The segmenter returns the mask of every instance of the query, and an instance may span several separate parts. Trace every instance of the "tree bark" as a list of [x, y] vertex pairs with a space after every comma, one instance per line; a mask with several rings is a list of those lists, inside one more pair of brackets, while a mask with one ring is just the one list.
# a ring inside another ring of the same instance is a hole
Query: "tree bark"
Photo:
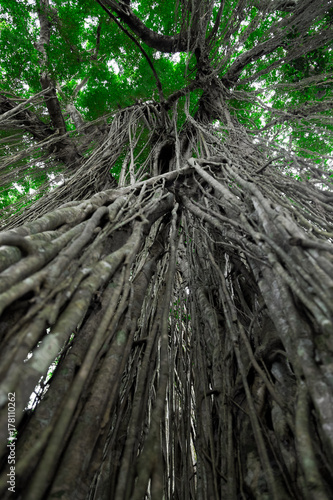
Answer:
[[[139, 103], [114, 113], [101, 132], [83, 121], [72, 102], [68, 106], [81, 141], [88, 148], [89, 126], [96, 143], [82, 160], [67, 132], [59, 100], [49, 77], [46, 47], [50, 38], [47, 0], [40, 0], [40, 50], [43, 67], [41, 80], [52, 130], [30, 110], [1, 96], [2, 119], [31, 132], [36, 139], [46, 139], [58, 128], [57, 158], [75, 166], [63, 183], [18, 214], [9, 217], [0, 237], [0, 496], [6, 500], [12, 498], [11, 473], [16, 497], [22, 500], [67, 500], [215, 499], [331, 499], [333, 478], [333, 387], [332, 378], [333, 338], [332, 182], [330, 168], [319, 167], [315, 160], [301, 156], [261, 132], [291, 120], [289, 110], [272, 109], [270, 122], [259, 130], [241, 125], [233, 104], [247, 99], [235, 83], [242, 84], [241, 73], [252, 62], [286, 43], [288, 31], [305, 23], [302, 37], [293, 39], [284, 58], [295, 58], [296, 44], [302, 42], [302, 55], [332, 38], [331, 30], [304, 36], [316, 16], [312, 2], [277, 2], [265, 6], [261, 16], [272, 8], [286, 10], [273, 35], [242, 54], [223, 72], [231, 54], [228, 49], [214, 68], [208, 48], [222, 21], [223, 1], [214, 22], [201, 19], [204, 12], [213, 13], [213, 2], [182, 2], [188, 16], [179, 35], [165, 36], [148, 29], [132, 12], [126, 1], [101, 0], [147, 45], [166, 52], [194, 50], [196, 64], [196, 79], [161, 102]], [[326, 132], [327, 108], [300, 105], [299, 123], [321, 112]], [[233, 16], [222, 36], [231, 36], [238, 30], [242, 17]], [[203, 91], [192, 113], [188, 93], [197, 87]], [[181, 120], [175, 104], [183, 94], [186, 98]], [[120, 164], [119, 187], [109, 170]], [[270, 65], [248, 77], [248, 81], [271, 70]], [[260, 109], [266, 109], [261, 100], [251, 96]], [[246, 5], [240, 1], [236, 13]], [[286, 175], [286, 164], [293, 170]]]

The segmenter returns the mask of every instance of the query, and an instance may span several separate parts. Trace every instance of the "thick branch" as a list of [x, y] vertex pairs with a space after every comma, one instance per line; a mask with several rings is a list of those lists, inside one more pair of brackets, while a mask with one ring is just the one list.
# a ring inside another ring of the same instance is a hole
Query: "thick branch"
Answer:
[[[316, 34], [308, 35], [307, 32], [314, 20], [324, 13], [327, 6], [317, 2], [307, 1], [297, 8], [292, 16], [284, 18], [271, 32], [271, 36], [265, 41], [256, 45], [251, 49], [240, 55], [234, 62], [223, 77], [224, 84], [229, 87], [237, 81], [240, 74], [248, 64], [274, 52], [279, 47], [284, 47], [288, 52], [274, 64], [277, 65], [288, 62], [301, 56], [330, 41], [333, 35], [331, 30], [325, 30]], [[298, 31], [299, 33], [297, 40], [293, 41], [287, 36]], [[259, 74], [263, 74], [268, 71], [264, 69]], [[267, 68], [274, 67], [272, 65]]]
[[[0, 94], [0, 129], [9, 130], [19, 130], [28, 132], [38, 141], [44, 141], [52, 136], [55, 136], [55, 131], [47, 124], [42, 121], [37, 115], [37, 114], [28, 109], [24, 109], [14, 101]], [[65, 164], [70, 165], [81, 158], [75, 146], [66, 135], [65, 136], [51, 142], [47, 141], [47, 145], [43, 147], [51, 153], [55, 153], [57, 158]], [[4, 115], [5, 119], [1, 119]]]
[[50, 8], [48, 0], [40, 0], [38, 8], [38, 14], [40, 25], [40, 37], [37, 46], [40, 53], [40, 59], [42, 70], [40, 78], [40, 82], [43, 90], [49, 89], [45, 95], [45, 101], [53, 126], [57, 129], [62, 136], [66, 133], [66, 127], [64, 119], [61, 112], [61, 109], [52, 80], [49, 74], [48, 67], [48, 60], [46, 48], [49, 44], [50, 38], [50, 23], [48, 19], [48, 13]]
[[132, 13], [132, 10], [126, 6], [121, 6], [112, 0], [96, 0], [104, 9], [106, 8], [115, 12], [120, 19], [122, 21], [145, 43], [150, 47], [162, 52], [171, 53], [182, 51], [187, 51], [187, 42], [186, 37], [180, 34], [177, 34], [173, 36], [161, 35], [146, 27], [144, 23]]
[[106, 7], [103, 7], [104, 9], [108, 14], [125, 34], [136, 44], [140, 51], [146, 59], [153, 73], [157, 86], [159, 95], [161, 102], [164, 102], [164, 98], [161, 81], [160, 80], [157, 74], [152, 62], [147, 53], [142, 47], [138, 41], [126, 30]]
[[9, 130], [12, 129], [22, 129], [32, 134], [35, 139], [41, 140], [45, 139], [55, 132], [46, 124], [34, 113], [31, 110], [22, 108], [22, 104], [26, 104], [29, 100], [19, 105], [11, 99], [9, 99], [3, 95], [0, 95], [0, 128]]
[[54, 83], [50, 76], [48, 67], [49, 63], [46, 48], [49, 44], [50, 40], [50, 25], [49, 16], [52, 12], [49, 4], [49, 0], [39, 0], [38, 7], [38, 14], [40, 25], [40, 35], [37, 47], [40, 53], [40, 61], [42, 68], [40, 79], [42, 89], [46, 91], [44, 99], [47, 107], [52, 124], [62, 138], [57, 144], [56, 148], [59, 152], [58, 157], [67, 164], [71, 164], [76, 161], [80, 160], [81, 156], [78, 152], [75, 145], [66, 135], [67, 131], [65, 121], [62, 114], [60, 104], [58, 100]]

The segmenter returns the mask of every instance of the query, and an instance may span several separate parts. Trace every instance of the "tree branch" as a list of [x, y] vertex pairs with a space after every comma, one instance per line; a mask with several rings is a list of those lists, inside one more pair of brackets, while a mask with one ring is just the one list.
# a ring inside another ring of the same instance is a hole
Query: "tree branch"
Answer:
[[[292, 16], [285, 17], [281, 22], [274, 26], [274, 30], [270, 30], [273, 37], [269, 37], [265, 42], [256, 45], [251, 49], [240, 55], [233, 63], [223, 77], [224, 84], [229, 87], [237, 81], [240, 74], [246, 66], [248, 64], [274, 52], [279, 47], [283, 47], [287, 50], [287, 54], [271, 65], [267, 67], [267, 69], [290, 61], [299, 57], [331, 40], [333, 36], [332, 30], [328, 30], [309, 36], [307, 31], [315, 19], [324, 13], [327, 6], [319, 2], [309, 0], [300, 5], [296, 4], [297, 8]], [[299, 36], [293, 40], [287, 36], [294, 33], [299, 31]], [[266, 68], [259, 73], [254, 73], [253, 77], [266, 72]], [[313, 7], [316, 3], [316, 9]]]
[[6, 97], [0, 94], [0, 127], [7, 130], [14, 129], [25, 130], [33, 135], [34, 138], [38, 140], [44, 140], [55, 132], [34, 113], [28, 109], [22, 108], [22, 104], [24, 105], [33, 98], [31, 98], [20, 105], [16, 105], [15, 101]]
[[48, 58], [46, 48], [49, 44], [50, 38], [50, 23], [48, 17], [48, 12], [50, 11], [49, 0], [39, 0], [38, 8], [37, 8], [40, 25], [40, 37], [37, 46], [38, 50], [40, 53], [40, 62], [42, 67], [42, 71], [40, 77], [40, 82], [43, 90], [48, 90], [45, 94], [45, 101], [53, 126], [60, 131], [58, 132], [62, 135], [66, 134], [66, 126], [65, 121], [62, 115], [61, 108], [57, 97], [54, 83], [50, 77], [48, 70]]
[[122, 31], [136, 44], [139, 49], [146, 59], [152, 71], [156, 81], [157, 86], [160, 99], [161, 102], [164, 102], [165, 100], [163, 93], [162, 86], [161, 82], [151, 61], [147, 53], [135, 38], [127, 31], [110, 11], [104, 6], [100, 0], [96, 0], [108, 14]]
[[53, 13], [49, 5], [49, 0], [39, 0], [37, 7], [38, 16], [40, 24], [40, 36], [37, 44], [37, 48], [40, 54], [40, 61], [42, 69], [40, 77], [41, 88], [46, 91], [44, 98], [52, 124], [62, 137], [56, 145], [57, 155], [61, 160], [70, 165], [80, 160], [81, 156], [77, 150], [76, 146], [67, 136], [67, 131], [65, 121], [63, 117], [60, 104], [56, 92], [55, 85], [50, 76], [48, 67], [49, 63], [46, 47], [50, 44], [50, 28], [51, 24], [48, 16]]
[[122, 7], [113, 0], [96, 0], [105, 11], [105, 8], [109, 9], [116, 13], [119, 18], [148, 46], [162, 52], [171, 53], [188, 50], [187, 37], [183, 34], [177, 34], [173, 36], [161, 35], [146, 27], [146, 25], [137, 17], [133, 14], [131, 9], [123, 3]]

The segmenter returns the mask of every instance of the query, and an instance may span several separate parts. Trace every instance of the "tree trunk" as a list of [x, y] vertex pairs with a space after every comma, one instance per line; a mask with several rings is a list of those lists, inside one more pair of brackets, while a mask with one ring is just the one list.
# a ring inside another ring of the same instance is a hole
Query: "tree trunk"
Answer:
[[[330, 169], [331, 119], [328, 112], [332, 107], [329, 46], [333, 37], [330, 1], [219, 2], [182, 1], [160, 27], [157, 10], [146, 26], [130, 1], [97, 0], [98, 6], [75, 4], [73, 19], [67, 25], [68, 9], [51, 7], [49, 0], [37, 0], [35, 12], [40, 25], [30, 31], [42, 91], [25, 101], [5, 91], [0, 95], [0, 125], [5, 129], [3, 161], [0, 171], [4, 185], [51, 173], [40, 198], [22, 211], [3, 212], [4, 228], [0, 235], [0, 498], [26, 500], [192, 500], [235, 500], [332, 500], [333, 466], [333, 338], [332, 179]], [[141, 56], [158, 90], [158, 104], [136, 75], [106, 79], [116, 56], [122, 58], [129, 49], [131, 65]], [[77, 97], [89, 81], [98, 106], [102, 86], [114, 85], [114, 108], [88, 109]], [[146, 95], [144, 100], [115, 112], [123, 83]], [[187, 52], [188, 58], [177, 74], [161, 53]], [[70, 52], [78, 55], [72, 71], [60, 63], [67, 36]], [[112, 39], [115, 26], [122, 32], [122, 51]], [[5, 143], [14, 130], [19, 132], [23, 144]], [[275, 108], [259, 96], [276, 91]], [[77, 20], [81, 22], [79, 34], [71, 46], [71, 31]], [[315, 153], [304, 148], [316, 138], [322, 147]], [[61, 168], [62, 185], [54, 188], [53, 177]], [[184, 86], [176, 89], [175, 79], [184, 71]], [[310, 85], [318, 85], [320, 97], [312, 97]], [[85, 123], [85, 113], [93, 111], [95, 122]], [[10, 23], [5, 16], [2, 25], [5, 35]], [[283, 128], [284, 135], [278, 145], [276, 137]], [[310, 74], [310, 61], [319, 60]], [[57, 84], [54, 67], [61, 69]], [[22, 6], [18, 1], [11, 19]], [[25, 96], [26, 85], [17, 84]]]
[[[222, 142], [219, 134], [191, 119], [192, 148], [195, 141], [205, 153], [196, 158], [190, 157], [175, 170], [182, 149], [191, 147], [183, 137], [170, 148], [168, 159], [163, 148], [167, 136], [160, 137], [159, 155], [152, 167], [157, 175], [122, 188], [104, 190], [84, 200], [75, 200], [61, 204], [56, 190], [51, 195], [59, 207], [49, 213], [50, 197], [36, 203], [42, 216], [0, 234], [1, 254], [1, 438], [3, 457], [1, 483], [2, 498], [10, 498], [7, 438], [12, 435], [15, 454], [15, 497], [27, 500], [54, 499], [231, 498], [279, 499], [284, 498], [331, 499], [333, 437], [332, 364], [332, 295], [333, 273], [331, 245], [326, 240], [333, 236], [328, 192], [311, 189], [311, 200], [307, 196], [310, 186], [285, 177], [279, 169], [264, 161], [263, 149], [255, 146], [246, 154], [246, 135], [234, 124], [229, 140]], [[8, 422], [9, 398], [15, 398], [15, 437]], [[167, 160], [167, 174], [156, 173]], [[27, 405], [34, 390], [34, 401]], [[103, 147], [99, 159], [103, 163]]]

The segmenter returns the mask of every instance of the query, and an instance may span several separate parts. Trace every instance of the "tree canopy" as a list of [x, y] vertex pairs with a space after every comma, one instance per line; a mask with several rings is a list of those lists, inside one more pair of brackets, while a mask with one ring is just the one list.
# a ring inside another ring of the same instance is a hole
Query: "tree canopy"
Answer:
[[[15, 444], [14, 491], [24, 500], [55, 499], [219, 499], [330, 499], [333, 476], [333, 307], [332, 214], [333, 0], [194, 0], [162, 1], [96, 0], [2, 0], [0, 8], [0, 232], [0, 434], [4, 445], [0, 481], [0, 493], [9, 498], [7, 441]], [[15, 394], [15, 433], [9, 425], [8, 394]]]
[[[204, 113], [210, 122], [221, 118], [216, 100], [207, 101], [207, 81], [213, 95], [223, 89], [232, 119], [241, 124], [251, 139], [263, 140], [276, 149], [283, 143], [297, 155], [319, 162], [327, 169], [331, 148], [331, 73], [332, 69], [331, 44], [331, 10], [329, 2], [198, 2], [176, 2], [174, 6], [163, 3], [135, 2], [130, 7], [124, 2], [23, 2], [9, 0], [2, 2], [1, 27], [2, 111], [7, 112], [24, 100], [39, 95], [18, 114], [9, 114], [1, 132], [3, 166], [3, 182], [2, 207], [26, 194], [34, 192], [55, 178], [47, 174], [48, 163], [52, 172], [59, 170], [51, 162], [30, 162], [20, 154], [21, 160], [14, 168], [12, 154], [18, 152], [19, 144], [29, 148], [43, 141], [49, 141], [49, 152], [56, 147], [59, 153], [56, 159], [67, 165], [83, 163], [79, 160], [94, 147], [85, 129], [85, 142], [75, 137], [75, 133], [86, 123], [104, 118], [105, 125], [120, 108], [130, 110], [141, 102], [148, 108], [162, 102], [164, 110], [170, 111], [177, 104], [177, 126], [182, 127], [186, 122], [186, 106], [192, 115]], [[111, 173], [117, 179], [122, 165], [119, 159]], [[147, 138], [145, 131], [137, 145], [138, 151]], [[20, 189], [13, 189], [13, 179], [19, 181]], [[53, 136], [57, 133], [66, 136], [60, 141]], [[139, 160], [143, 164], [147, 152]], [[35, 149], [45, 153], [45, 147]], [[68, 140], [72, 133], [73, 141]]]

